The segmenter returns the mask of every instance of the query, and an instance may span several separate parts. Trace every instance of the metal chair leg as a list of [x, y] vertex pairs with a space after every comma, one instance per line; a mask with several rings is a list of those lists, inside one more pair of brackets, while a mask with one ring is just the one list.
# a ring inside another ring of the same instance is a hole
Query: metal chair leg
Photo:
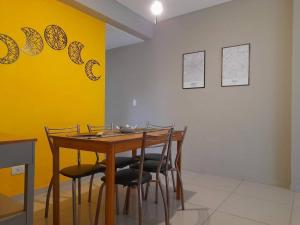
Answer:
[[49, 204], [51, 191], [53, 186], [53, 177], [52, 177], [50, 182], [48, 188], [46, 199], [45, 213], [44, 217], [45, 215], [45, 218], [48, 218]]
[[78, 181], [78, 203], [80, 206], [81, 202], [81, 178], [79, 178]]
[[144, 200], [147, 200], [149, 191], [150, 183], [151, 182], [148, 182], [146, 188], [145, 197], [144, 195]]
[[116, 183], [115, 187], [116, 195], [116, 211], [118, 215], [119, 213], [119, 201], [118, 190], [118, 186]]
[[166, 171], [165, 176], [166, 190], [166, 195], [168, 210], [168, 214], [170, 211], [170, 203], [169, 188], [169, 182], [168, 175], [168, 171]]
[[156, 184], [155, 193], [155, 202], [157, 205], [158, 201], [158, 188], [159, 184], [158, 183], [158, 179], [159, 175], [157, 173], [156, 177], [156, 181], [155, 184], [156, 182], [155, 186]]
[[142, 204], [143, 198], [142, 190], [143, 186], [142, 185], [138, 185], [137, 190], [138, 188], [138, 205], [139, 221], [139, 225], [142, 225], [143, 223], [143, 213], [142, 206], [143, 208]]
[[141, 193], [143, 197], [143, 200], [145, 198], [145, 194], [144, 187], [145, 186], [141, 185]]
[[89, 189], [88, 202], [91, 203], [92, 193], [92, 188], [94, 177], [94, 173], [92, 176], [91, 174]]
[[165, 218], [165, 224], [168, 225], [169, 225], [169, 212], [165, 197], [163, 191], [163, 190], [159, 176], [157, 179], [158, 179], [157, 183], [158, 183], [160, 190], [163, 201], [164, 206]]
[[174, 172], [175, 171], [171, 170], [171, 174], [172, 178], [173, 188], [174, 192], [176, 192], [176, 186], [175, 179]]
[[182, 178], [180, 172], [178, 168], [176, 168], [177, 176], [179, 178], [181, 189], [181, 198], [182, 210], [185, 210], [184, 199], [184, 192]]
[[131, 189], [128, 185], [126, 192], [126, 197], [124, 205], [123, 212], [124, 215], [128, 215], [128, 211], [130, 202], [130, 193]]
[[175, 178], [174, 171], [172, 170], [174, 168], [173, 166], [172, 153], [170, 156], [170, 161], [171, 169], [172, 167], [171, 172], [172, 179], [173, 187], [174, 192], [176, 192], [176, 187]]
[[106, 183], [102, 183], [100, 187], [98, 196], [97, 205], [95, 218], [94, 225], [98, 225], [99, 220], [99, 216], [101, 205], [103, 191], [105, 184]]
[[72, 182], [72, 193], [73, 203], [72, 201], [73, 207], [73, 225], [77, 225], [77, 210], [76, 195], [76, 179], [73, 179]]

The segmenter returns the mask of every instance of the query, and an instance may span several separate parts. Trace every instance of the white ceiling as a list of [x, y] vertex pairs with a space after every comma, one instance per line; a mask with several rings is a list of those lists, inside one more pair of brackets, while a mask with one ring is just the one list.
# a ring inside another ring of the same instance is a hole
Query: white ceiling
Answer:
[[[232, 1], [233, 0], [161, 0], [164, 6], [164, 11], [158, 20], [160, 21], [168, 19], [195, 11]], [[138, 43], [142, 42], [143, 40], [125, 32], [119, 29], [107, 24], [106, 29], [106, 48], [107, 50], [120, 47]], [[154, 18], [151, 13], [150, 8], [151, 5], [154, 0], [113, 0], [122, 4], [139, 15], [143, 17], [152, 22], [154, 22]]]
[[[163, 13], [158, 20], [163, 20], [186, 14], [195, 11], [210, 7], [227, 2], [231, 1], [233, 0], [161, 0], [164, 6], [164, 11]], [[117, 1], [130, 9], [136, 13], [142, 16], [152, 22], [154, 22], [155, 19], [151, 13], [150, 8], [150, 7], [154, 0], [115, 0]]]
[[123, 46], [125, 46], [138, 43], [141, 42], [143, 42], [143, 40], [138, 38], [119, 29], [108, 24], [106, 24], [106, 48], [107, 50]]

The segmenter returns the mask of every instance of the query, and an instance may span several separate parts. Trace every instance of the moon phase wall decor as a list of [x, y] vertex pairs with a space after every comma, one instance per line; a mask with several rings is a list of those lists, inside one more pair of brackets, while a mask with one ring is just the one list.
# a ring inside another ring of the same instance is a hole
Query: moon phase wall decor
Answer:
[[24, 33], [26, 37], [26, 41], [25, 45], [22, 50], [27, 54], [30, 55], [34, 56], [40, 54], [42, 51], [44, 47], [44, 45], [43, 40], [41, 36], [35, 29], [28, 27], [24, 27], [20, 29], [24, 32]]
[[0, 41], [2, 41], [6, 46], [8, 51], [5, 57], [0, 58], [0, 64], [11, 64], [15, 62], [19, 57], [19, 48], [16, 42], [9, 36], [4, 34], [0, 34]]
[[89, 60], [86, 64], [85, 67], [85, 71], [87, 76], [90, 80], [95, 81], [99, 80], [101, 77], [102, 76], [98, 76], [98, 77], [93, 74], [93, 66], [95, 65], [99, 65], [100, 67], [100, 63], [98, 61], [91, 59], [93, 60]]
[[81, 43], [77, 41], [75, 41], [71, 43], [68, 48], [68, 53], [69, 57], [75, 64], [79, 64], [79, 65], [84, 63], [84, 61], [83, 61], [81, 56], [81, 52], [84, 47], [85, 46]]
[[49, 46], [55, 50], [61, 50], [65, 48], [67, 44], [67, 36], [63, 29], [57, 25], [48, 25], [45, 30], [44, 32], [44, 36], [46, 41]]
[[[34, 29], [30, 27], [22, 27], [21, 30], [25, 34], [26, 38], [26, 43], [22, 49], [24, 53], [34, 56], [39, 54], [43, 51], [44, 47], [44, 42], [42, 37], [39, 32]], [[68, 42], [66, 33], [64, 31], [60, 26], [56, 25], [48, 25], [44, 31], [44, 37], [48, 45], [52, 48], [56, 50], [62, 50], [66, 47]], [[18, 45], [14, 39], [9, 36], [5, 34], [0, 34], [0, 41], [6, 45], [7, 50], [7, 54], [3, 57], [0, 56], [0, 64], [11, 64], [15, 62], [19, 58], [20, 52]], [[84, 64], [84, 62], [81, 56], [81, 52], [85, 46], [81, 42], [77, 41], [73, 41], [68, 48], [68, 55], [72, 62], [79, 65]], [[94, 65], [100, 66], [99, 62], [91, 58], [85, 65], [85, 71], [86, 75], [90, 80], [94, 81], [98, 81], [101, 77], [101, 75], [97, 76], [93, 73], [93, 69]]]

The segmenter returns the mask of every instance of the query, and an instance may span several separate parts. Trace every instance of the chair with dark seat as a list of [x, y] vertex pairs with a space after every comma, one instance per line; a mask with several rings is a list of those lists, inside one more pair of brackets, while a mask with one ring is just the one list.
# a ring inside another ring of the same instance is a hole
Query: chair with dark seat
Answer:
[[[142, 207], [143, 199], [143, 185], [149, 183], [152, 179], [152, 174], [144, 170], [144, 164], [146, 161], [144, 160], [146, 147], [152, 145], [156, 143], [162, 143], [163, 149], [161, 154], [166, 156], [168, 159], [172, 140], [173, 127], [172, 129], [166, 130], [167, 129], [156, 131], [143, 132], [142, 144], [140, 157], [138, 159], [138, 165], [137, 169], [131, 167], [127, 169], [123, 169], [116, 172], [115, 179], [115, 185], [122, 185], [127, 188], [124, 209], [124, 214], [128, 214], [129, 205], [130, 193], [131, 188], [136, 187], [138, 192], [138, 205], [139, 221], [139, 225], [143, 225], [143, 211]], [[169, 225], [169, 217], [168, 206], [165, 194], [164, 193], [160, 177], [158, 172], [157, 179], [164, 205], [165, 219], [166, 225]], [[106, 180], [105, 176], [101, 179], [103, 183], [100, 188], [99, 192], [96, 212], [95, 221], [94, 225], [98, 224], [102, 195]], [[163, 159], [159, 162], [158, 169], [160, 171], [165, 171], [168, 169], [164, 167]], [[168, 176], [166, 174], [166, 180], [168, 180]], [[168, 189], [168, 184], [166, 189]]]
[[[94, 175], [96, 173], [101, 173], [105, 172], [105, 166], [100, 166], [96, 164], [81, 164], [80, 150], [77, 150], [77, 164], [72, 166], [66, 167], [60, 170], [60, 174], [67, 177], [72, 179], [72, 187], [73, 209], [73, 225], [77, 224], [77, 215], [76, 192], [76, 180], [78, 180], [78, 203], [81, 204], [81, 178], [88, 176]], [[80, 129], [79, 125], [73, 127], [63, 128], [51, 128], [45, 127], [45, 130], [50, 147], [51, 151], [53, 151], [53, 141], [50, 135], [57, 134], [66, 134], [75, 135], [80, 133]], [[48, 189], [46, 201], [45, 217], [48, 218], [49, 203], [51, 191], [53, 186], [53, 178], [52, 176]]]
[[[175, 167], [171, 162], [171, 160], [167, 160], [167, 157], [160, 154], [152, 154], [156, 156], [151, 159], [152, 160], [145, 160], [144, 165], [144, 170], [148, 172], [155, 173], [159, 173], [159, 172], [165, 175], [169, 172], [167, 171], [175, 172], [178, 178], [181, 192], [181, 198], [182, 210], [186, 209], [185, 208], [184, 205], [184, 201], [183, 184], [181, 174], [179, 167], [179, 161], [181, 156], [182, 150], [182, 144], [176, 154], [175, 161], [174, 160]], [[187, 128], [185, 126], [184, 130], [180, 131], [182, 137], [182, 141], [183, 143], [186, 134]], [[166, 171], [161, 170], [161, 171], [158, 170], [158, 166], [160, 161], [163, 161], [163, 168], [166, 168]], [[148, 193], [149, 191], [150, 181], [147, 185], [145, 194], [144, 198], [147, 199]], [[156, 188], [155, 201], [157, 204], [157, 184], [158, 186], [156, 179], [151, 181], [156, 183]], [[159, 162], [155, 157], [159, 157], [157, 156], [160, 156]], [[169, 154], [171, 159], [171, 148]], [[155, 146], [154, 147], [158, 148], [161, 146]], [[175, 183], [173, 180], [173, 185], [175, 185]], [[137, 166], [132, 166], [135, 167]]]
[[[117, 156], [116, 158], [115, 156], [115, 164], [116, 170], [124, 168], [136, 162], [136, 158], [130, 157], [121, 156]], [[101, 126], [97, 125], [92, 125], [88, 124], [87, 127], [90, 133], [92, 133], [96, 134], [100, 132], [112, 132], [112, 134], [114, 130], [114, 126], [113, 124]], [[92, 175], [91, 177], [89, 191], [89, 195], [88, 199], [90, 203], [91, 202], [92, 190], [92, 188], [94, 176]], [[100, 161], [98, 152], [97, 154], [96, 152], [97, 164], [101, 166], [105, 166], [106, 164], [106, 159]]]
[[[175, 124], [173, 123], [172, 125], [164, 126], [151, 124], [150, 122], [147, 122], [146, 127], [146, 129], [167, 129], [174, 128]], [[160, 161], [161, 157], [161, 154], [159, 153], [146, 153], [145, 156], [145, 161], [149, 161], [147, 160], [154, 161]], [[173, 188], [174, 192], [176, 192], [176, 188], [175, 181], [174, 171], [172, 170], [170, 170], [171, 172]], [[172, 151], [170, 154], [170, 165], [173, 169], [173, 162]], [[157, 191], [157, 186], [156, 189]], [[154, 147], [156, 147], [155, 145]]]

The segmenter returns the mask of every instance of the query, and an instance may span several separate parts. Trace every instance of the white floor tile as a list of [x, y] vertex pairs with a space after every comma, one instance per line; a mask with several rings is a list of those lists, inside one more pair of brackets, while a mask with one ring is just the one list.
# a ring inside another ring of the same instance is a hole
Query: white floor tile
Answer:
[[295, 207], [299, 207], [300, 209], [300, 193], [295, 193], [294, 196], [294, 205]]
[[291, 223], [291, 225], [300, 225], [300, 207], [294, 207], [292, 214]]
[[191, 179], [186, 179], [185, 183], [187, 183], [195, 185], [213, 189], [225, 191], [230, 192], [234, 191], [238, 186], [241, 182], [241, 180], [238, 180], [230, 178], [226, 178], [204, 174], [198, 174], [198, 176], [194, 177]]
[[[180, 208], [175, 213], [174, 212], [170, 218], [170, 224], [173, 225], [182, 225], [186, 224], [191, 225], [202, 225], [208, 218], [213, 212], [213, 210], [207, 208], [202, 206], [190, 204], [191, 203], [186, 203], [186, 208], [183, 212]], [[149, 224], [154, 225], [165, 225], [165, 222], [160, 222], [158, 223], [146, 221]]]
[[204, 225], [266, 225], [263, 223], [259, 223], [255, 221], [239, 217], [224, 213], [220, 212], [215, 212], [205, 223]]
[[185, 191], [185, 200], [190, 203], [195, 204], [201, 205], [212, 209], [216, 209], [230, 194], [229, 192], [219, 190], [211, 189], [199, 186], [188, 184], [187, 183], [184, 187]]
[[188, 178], [193, 178], [199, 176], [199, 173], [185, 170], [184, 171], [183, 169], [182, 174], [183, 179]]
[[277, 203], [286, 204], [292, 204], [293, 200], [293, 192], [287, 189], [279, 187], [268, 185], [260, 184], [249, 182], [243, 182], [238, 188], [235, 192], [241, 195], [244, 195], [257, 198], [263, 200], [273, 201]]
[[186, 208], [184, 211], [180, 210], [179, 210], [174, 214], [172, 218], [170, 218], [170, 223], [173, 225], [181, 225], [185, 224], [192, 225], [201, 225], [206, 221], [210, 214], [211, 215], [213, 211], [214, 210], [209, 209], [209, 208], [191, 204], [186, 204]]
[[[300, 225], [300, 193], [295, 194], [282, 188], [241, 181], [233, 179], [194, 173], [195, 172], [184, 171], [183, 174], [185, 194], [185, 211], [181, 211], [181, 202], [175, 200], [175, 194], [170, 186], [171, 205], [170, 218], [171, 225], [272, 225]], [[154, 185], [151, 186], [148, 200], [144, 202], [144, 225], [164, 225], [164, 211], [160, 194], [158, 204], [154, 204]], [[94, 186], [92, 203], [88, 205], [87, 200], [88, 182], [83, 182], [82, 191], [83, 192], [82, 205], [78, 208], [80, 224], [92, 225], [93, 221], [97, 196], [99, 188], [98, 184]], [[61, 200], [64, 225], [71, 225], [72, 221], [71, 188], [65, 184], [61, 191]], [[133, 225], [138, 224], [137, 207], [137, 202], [135, 190], [132, 190], [131, 201], [128, 217], [121, 214], [117, 217], [117, 225]], [[50, 206], [49, 219], [45, 221], [44, 214], [44, 210], [45, 194], [41, 194], [35, 198], [35, 224], [42, 225], [51, 225], [51, 219], [52, 209]], [[121, 212], [124, 201], [125, 189], [119, 187], [120, 206]], [[99, 224], [104, 225], [104, 208], [102, 208]], [[293, 196], [295, 207], [291, 218], [291, 211]], [[290, 220], [293, 223], [289, 224]]]
[[289, 224], [291, 208], [291, 205], [284, 204], [280, 204], [268, 201], [261, 200], [251, 197], [235, 194], [234, 194], [227, 200], [226, 200], [219, 210], [225, 212], [242, 217], [251, 219], [271, 225], [285, 225]]
[[35, 200], [34, 205], [34, 212], [45, 209], [45, 204], [44, 203], [36, 202]]

